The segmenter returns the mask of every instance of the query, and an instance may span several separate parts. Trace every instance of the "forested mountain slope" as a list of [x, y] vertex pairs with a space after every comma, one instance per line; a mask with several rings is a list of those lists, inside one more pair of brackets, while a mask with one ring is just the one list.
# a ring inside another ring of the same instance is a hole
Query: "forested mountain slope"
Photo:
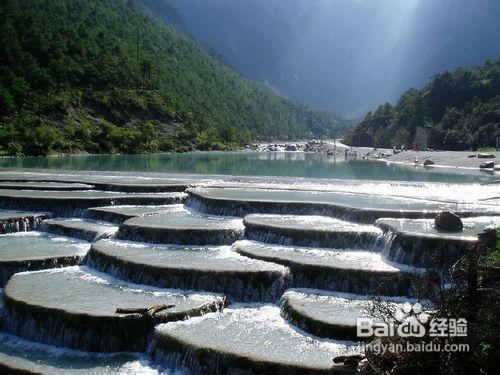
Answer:
[[158, 17], [176, 22], [175, 28], [168, 27], [145, 12], [141, 6], [130, 0], [2, 0], [0, 4], [0, 153], [43, 155], [51, 151], [73, 152], [79, 150], [87, 152], [151, 152], [162, 150], [229, 148], [259, 139], [333, 136], [337, 122], [332, 118], [291, 102], [269, 90], [249, 82], [206, 53], [191, 39], [177, 32], [182, 21], [166, 7]]
[[412, 89], [406, 92], [394, 106], [388, 103], [379, 107], [376, 111], [368, 113], [362, 122], [347, 135], [345, 142], [351, 145], [389, 147], [413, 143], [417, 126], [427, 128], [429, 136], [429, 147], [437, 149], [456, 150], [465, 150], [495, 146], [495, 137], [500, 134], [500, 60], [489, 61], [483, 66], [458, 70], [439, 74], [420, 90]]

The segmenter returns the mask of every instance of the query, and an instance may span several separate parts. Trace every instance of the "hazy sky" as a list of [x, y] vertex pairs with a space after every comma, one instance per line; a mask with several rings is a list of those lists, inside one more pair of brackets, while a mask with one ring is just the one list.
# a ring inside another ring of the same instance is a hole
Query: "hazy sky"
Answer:
[[180, 11], [189, 29], [194, 36], [213, 47], [229, 65], [249, 78], [267, 84], [287, 96], [316, 108], [348, 116], [359, 116], [376, 105], [395, 100], [408, 88], [425, 84], [433, 75], [445, 69], [481, 64], [488, 58], [495, 58], [500, 47], [500, 14], [500, 0], [168, 0]]

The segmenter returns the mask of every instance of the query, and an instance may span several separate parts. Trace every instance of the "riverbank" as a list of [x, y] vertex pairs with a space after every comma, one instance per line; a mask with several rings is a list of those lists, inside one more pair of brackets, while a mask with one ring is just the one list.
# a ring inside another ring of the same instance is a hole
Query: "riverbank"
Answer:
[[[481, 153], [466, 151], [405, 151], [385, 158], [386, 161], [394, 163], [407, 164], [423, 163], [426, 159], [433, 160], [435, 166], [439, 166], [457, 168], [478, 169], [483, 163], [494, 162], [497, 171], [500, 166], [500, 152], [483, 153], [486, 155], [493, 155], [494, 157], [483, 158], [479, 157]], [[489, 170], [493, 168], [485, 168]]]
[[[317, 141], [312, 141], [303, 142], [291, 142], [269, 143], [253, 145], [247, 149], [259, 152], [278, 151], [296, 151], [322, 153], [335, 157], [360, 158], [367, 160], [385, 161], [394, 164], [410, 166], [419, 166], [434, 167], [468, 169], [479, 169], [487, 171], [500, 171], [500, 152], [482, 152], [460, 151], [415, 151], [411, 150], [399, 151], [396, 154], [392, 149], [382, 148], [374, 149], [370, 147], [353, 147], [343, 144], [340, 140]], [[485, 162], [490, 164], [486, 169], [484, 166]]]

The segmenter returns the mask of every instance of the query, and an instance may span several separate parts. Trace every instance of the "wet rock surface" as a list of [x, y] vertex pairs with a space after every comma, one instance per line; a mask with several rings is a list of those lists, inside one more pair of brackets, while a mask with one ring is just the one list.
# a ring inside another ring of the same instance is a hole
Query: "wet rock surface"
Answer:
[[154, 359], [178, 369], [186, 369], [193, 373], [213, 374], [226, 373], [273, 374], [317, 374], [348, 373], [352, 372], [343, 366], [335, 365], [332, 360], [334, 356], [356, 353], [357, 347], [344, 342], [326, 342], [307, 336], [287, 325], [281, 317], [277, 307], [266, 306], [259, 308], [228, 309], [222, 314], [209, 314], [204, 317], [185, 322], [161, 325], [156, 329], [152, 353]]
[[12, 275], [18, 272], [29, 271], [75, 265], [81, 263], [88, 250], [90, 249], [90, 243], [84, 241], [80, 241], [70, 238], [57, 236], [40, 232], [26, 232], [4, 235], [0, 235], [0, 285], [2, 288]]
[[430, 219], [413, 220], [384, 218], [376, 221], [375, 225], [384, 230], [385, 244], [382, 252], [387, 259], [398, 263], [411, 265], [417, 267], [440, 267], [454, 263], [458, 258], [465, 254], [467, 247], [476, 243], [478, 234], [488, 228], [500, 225], [500, 217], [478, 217], [476, 218], [466, 218], [462, 220], [463, 230], [454, 232], [438, 230], [435, 226], [434, 221]]
[[129, 240], [157, 243], [168, 243], [202, 245], [208, 244], [215, 245], [221, 245], [230, 244], [243, 237], [244, 228], [240, 219], [220, 216], [206, 215], [191, 211], [181, 206], [177, 205], [171, 207], [168, 211], [164, 211], [158, 214], [135, 218], [128, 220], [120, 227], [119, 238]]
[[0, 234], [12, 233], [19, 232], [23, 232], [37, 229], [41, 222], [47, 218], [51, 215], [46, 213], [28, 212], [8, 210], [0, 210]]
[[289, 282], [289, 270], [285, 267], [272, 263], [251, 259], [240, 255], [226, 246], [216, 247], [176, 246], [157, 246], [127, 242], [103, 240], [93, 244], [88, 258], [89, 264], [100, 270], [105, 271], [116, 276], [136, 283], [181, 289], [203, 290], [223, 293], [233, 301], [275, 302], [280, 298]]
[[49, 220], [44, 220], [43, 227], [48, 232], [81, 239], [91, 241], [102, 238], [108, 238], [113, 236], [118, 230], [118, 226], [107, 222], [79, 219], [51, 219]]
[[[115, 223], [120, 224], [129, 219], [136, 217], [146, 216], [160, 213], [169, 210], [169, 206], [156, 206], [146, 205], [130, 206], [124, 205], [126, 206], [115, 206], [101, 207], [89, 208], [86, 212], [86, 216], [92, 219], [109, 221]], [[179, 199], [183, 198], [187, 195], [183, 193], [179, 193]]]
[[[356, 328], [356, 322], [357, 318], [371, 318], [377, 321], [372, 315], [371, 310], [374, 306], [373, 302], [369, 296], [335, 292], [329, 292], [311, 289], [295, 289], [288, 291], [283, 295], [281, 309], [282, 316], [292, 324], [297, 326], [307, 332], [321, 337], [341, 339], [357, 341]], [[405, 299], [403, 298], [384, 298], [387, 302], [388, 306], [401, 307]]]
[[[205, 312], [218, 310], [222, 304], [222, 298], [215, 295], [186, 293], [182, 294], [175, 291], [162, 290], [120, 282], [104, 274], [100, 274], [84, 267], [71, 267], [51, 270], [17, 274], [10, 279], [4, 290], [4, 329], [9, 332], [34, 341], [76, 349], [107, 352], [126, 351], [141, 351], [145, 349], [148, 336], [155, 324], [199, 315]], [[173, 304], [172, 308], [150, 319], [139, 314], [124, 315], [116, 313], [117, 308], [148, 307], [161, 303]]]
[[[400, 303], [412, 295], [410, 278], [419, 277], [424, 267], [447, 264], [461, 255], [464, 247], [476, 242], [478, 233], [499, 224], [495, 187], [475, 185], [475, 198], [460, 199], [468, 189], [448, 185], [439, 187], [375, 182], [295, 181], [261, 177], [243, 179], [143, 176], [127, 180], [117, 174], [24, 173], [0, 172], [0, 207], [15, 211], [0, 210], [0, 229], [13, 233], [0, 236], [0, 268], [3, 273], [5, 303], [3, 331], [0, 335], [0, 371], [47, 373], [170, 373], [176, 370], [192, 374], [251, 373], [314, 374], [352, 373], [355, 367], [343, 365], [339, 358], [358, 358], [357, 340], [354, 317], [365, 316], [374, 295]], [[433, 218], [443, 210], [452, 210], [460, 216], [465, 228], [458, 232], [444, 232], [434, 227]], [[108, 352], [137, 351], [143, 354]]]
[[460, 231], [463, 229], [463, 225], [462, 221], [459, 216], [452, 212], [448, 211], [444, 211], [439, 214], [435, 217], [434, 223], [435, 227], [439, 230], [448, 231]]

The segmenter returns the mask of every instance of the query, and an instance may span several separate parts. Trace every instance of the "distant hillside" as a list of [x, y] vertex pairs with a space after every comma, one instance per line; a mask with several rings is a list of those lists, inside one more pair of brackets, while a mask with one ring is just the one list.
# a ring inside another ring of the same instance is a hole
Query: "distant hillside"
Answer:
[[[153, 152], [162, 150], [221, 149], [236, 147], [252, 140], [333, 136], [338, 122], [328, 115], [315, 112], [281, 97], [268, 89], [252, 84], [203, 51], [193, 40], [178, 32], [183, 28], [182, 19], [166, 5], [152, 17], [142, 9], [152, 1], [142, 0], [140, 5], [131, 0], [2, 0], [0, 6], [0, 153], [38, 155], [50, 152]], [[160, 20], [174, 27], [165, 27]]]
[[465, 150], [495, 146], [495, 136], [500, 134], [500, 59], [493, 62], [489, 60], [484, 66], [441, 73], [420, 90], [412, 89], [405, 93], [394, 107], [388, 103], [379, 107], [376, 111], [368, 113], [362, 122], [350, 132], [345, 141], [348, 145], [390, 147], [397, 145], [413, 143], [417, 125], [426, 128], [429, 134], [429, 147], [436, 149], [457, 150]]
[[168, 2], [176, 7], [190, 32], [200, 40], [212, 46], [234, 68], [250, 79], [267, 84], [287, 96], [315, 108], [346, 116], [360, 117], [380, 103], [396, 101], [408, 88], [423, 86], [433, 75], [443, 71], [481, 64], [488, 59], [500, 57], [500, 1], [496, 0], [158, 0], [157, 3]]

